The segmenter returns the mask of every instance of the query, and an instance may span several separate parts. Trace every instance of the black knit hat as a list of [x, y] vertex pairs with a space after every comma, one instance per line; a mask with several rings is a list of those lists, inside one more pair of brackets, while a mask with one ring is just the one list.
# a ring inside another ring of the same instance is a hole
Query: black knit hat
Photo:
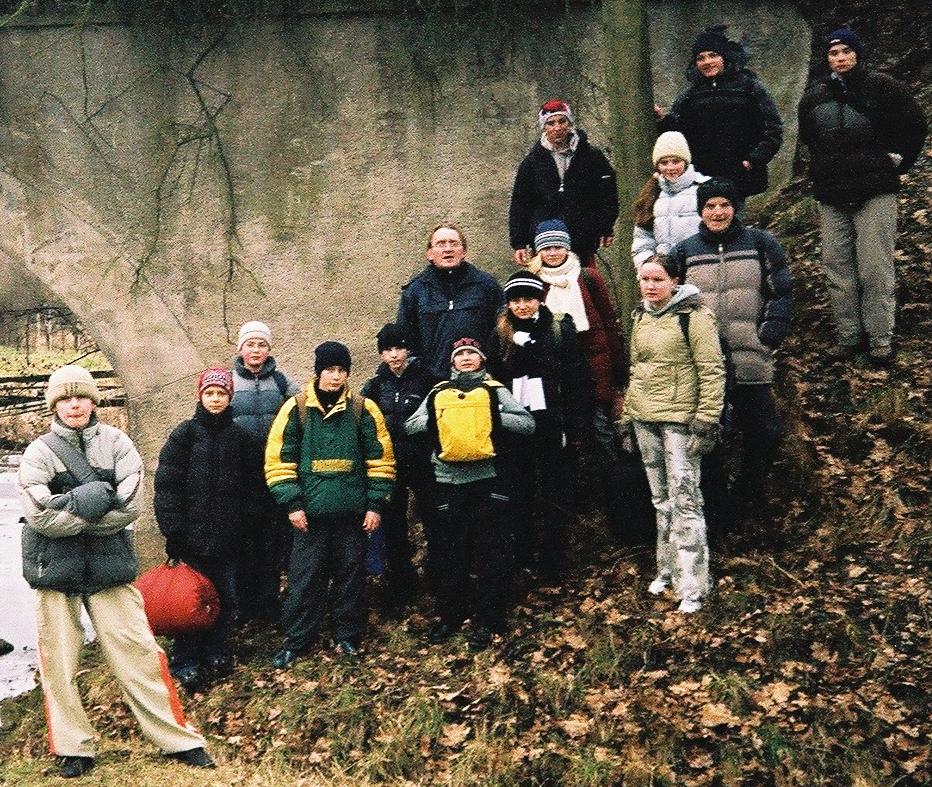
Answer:
[[335, 341], [326, 341], [317, 346], [315, 350], [315, 374], [319, 376], [323, 370], [333, 366], [342, 366], [348, 373], [351, 368], [351, 359], [349, 350], [346, 345]]
[[843, 44], [851, 48], [860, 59], [862, 52], [862, 44], [857, 34], [851, 28], [843, 27], [829, 33], [823, 40], [823, 51], [826, 56], [831, 47], [837, 44]]
[[517, 271], [509, 277], [504, 286], [504, 292], [506, 300], [510, 300], [522, 297], [535, 298], [542, 301], [544, 294], [544, 282], [540, 277], [529, 271]]
[[737, 211], [740, 207], [741, 203], [735, 184], [730, 180], [723, 178], [713, 178], [700, 184], [697, 189], [697, 209], [700, 213], [708, 200], [714, 197], [725, 197]]
[[698, 35], [693, 44], [692, 51], [693, 60], [702, 52], [707, 51], [718, 53], [724, 57], [730, 51], [730, 44], [725, 34], [725, 25], [716, 26], [708, 28]]
[[393, 347], [409, 348], [406, 331], [403, 325], [390, 323], [383, 326], [377, 335], [377, 349], [379, 353]]

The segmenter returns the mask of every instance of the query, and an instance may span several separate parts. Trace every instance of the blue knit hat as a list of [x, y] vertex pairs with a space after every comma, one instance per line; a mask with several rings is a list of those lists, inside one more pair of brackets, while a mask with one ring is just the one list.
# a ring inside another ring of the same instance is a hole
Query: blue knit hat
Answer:
[[851, 48], [856, 54], [860, 58], [862, 51], [862, 44], [855, 31], [848, 27], [844, 27], [833, 31], [826, 36], [823, 40], [824, 52], [826, 56], [831, 47], [837, 44], [843, 44]]
[[537, 251], [550, 246], [555, 246], [571, 250], [571, 240], [566, 223], [559, 219], [551, 219], [540, 222], [535, 230], [534, 247]]

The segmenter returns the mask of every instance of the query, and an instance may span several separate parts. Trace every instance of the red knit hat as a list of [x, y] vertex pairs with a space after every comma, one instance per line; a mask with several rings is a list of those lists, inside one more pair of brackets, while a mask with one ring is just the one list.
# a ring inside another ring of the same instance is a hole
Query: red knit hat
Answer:
[[198, 378], [197, 389], [197, 397], [199, 400], [205, 389], [211, 386], [215, 386], [223, 388], [231, 398], [233, 395], [233, 380], [231, 372], [225, 368], [217, 367], [212, 367], [201, 372]]

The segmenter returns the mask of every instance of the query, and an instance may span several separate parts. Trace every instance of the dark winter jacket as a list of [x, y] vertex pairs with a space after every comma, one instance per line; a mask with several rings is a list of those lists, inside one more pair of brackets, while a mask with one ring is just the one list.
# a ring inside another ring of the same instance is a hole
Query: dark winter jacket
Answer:
[[789, 332], [792, 312], [791, 280], [783, 249], [773, 236], [762, 230], [744, 227], [736, 218], [724, 233], [714, 234], [702, 223], [696, 235], [676, 245], [670, 255], [680, 273], [678, 280], [698, 286], [703, 305], [709, 307], [717, 317], [723, 346], [734, 369], [736, 382], [740, 384], [772, 383], [774, 374], [772, 351], [781, 344]]
[[[707, 176], [728, 178], [735, 183], [742, 198], [763, 192], [768, 184], [767, 166], [776, 154], [782, 142], [782, 123], [772, 96], [753, 72], [735, 62], [730, 54], [725, 54], [725, 70], [715, 78], [705, 78], [692, 63], [686, 72], [691, 84], [675, 101], [669, 113], [660, 124], [660, 131], [676, 130], [684, 134], [688, 143], [695, 169]], [[745, 159], [753, 165], [750, 171], [746, 170], [742, 164]]]
[[[896, 192], [900, 187], [899, 175], [907, 172], [918, 156], [927, 132], [927, 125], [921, 109], [906, 85], [884, 74], [870, 72], [859, 65], [844, 75], [822, 73], [806, 91], [799, 106], [800, 137], [810, 150], [810, 171], [816, 200], [838, 207], [859, 206], [875, 195]], [[897, 166], [888, 153], [897, 154], [903, 158]]]
[[243, 535], [253, 520], [259, 506], [268, 502], [264, 489], [261, 443], [248, 431], [234, 422], [231, 407], [215, 416], [198, 403], [194, 417], [173, 429], [160, 454], [155, 479], [154, 509], [159, 528], [167, 541], [167, 550], [171, 557], [229, 557], [241, 549]]
[[427, 443], [421, 436], [408, 436], [403, 424], [418, 408], [434, 384], [433, 378], [426, 372], [418, 359], [412, 359], [400, 376], [393, 373], [385, 362], [380, 364], [374, 377], [367, 381], [362, 389], [362, 395], [374, 401], [384, 416], [391, 438], [399, 471], [410, 469], [413, 464], [427, 464], [430, 452]]
[[286, 374], [278, 369], [274, 357], [267, 358], [258, 374], [252, 372], [245, 365], [241, 357], [237, 356], [234, 360], [234, 392], [231, 402], [231, 408], [235, 422], [249, 431], [263, 443], [276, 414], [285, 400], [299, 391], [301, 387]]
[[[488, 368], [491, 375], [504, 385], [513, 390], [513, 379], [524, 376], [541, 378], [546, 406], [545, 411], [531, 411], [536, 416], [543, 414], [562, 425], [563, 431], [578, 438], [591, 419], [591, 383], [589, 371], [571, 316], [564, 314], [558, 322], [547, 306], [541, 304], [537, 320], [516, 320], [507, 309], [500, 314], [488, 345]], [[532, 342], [520, 347], [513, 342], [515, 331], [530, 332]]]
[[485, 343], [493, 327], [495, 318], [503, 302], [502, 289], [493, 277], [465, 261], [452, 270], [440, 270], [431, 265], [403, 286], [396, 321], [404, 326], [412, 343], [412, 354], [420, 358], [425, 370], [436, 381], [448, 379], [450, 371], [450, 356], [453, 341], [466, 336]]
[[34, 440], [24, 452], [19, 471], [19, 481], [27, 522], [22, 535], [23, 575], [31, 587], [55, 590], [71, 595], [90, 595], [105, 589], [131, 582], [135, 579], [138, 567], [129, 526], [139, 517], [142, 498], [142, 459], [129, 437], [117, 428], [99, 423], [94, 415], [84, 430], [74, 430], [54, 419], [50, 429], [82, 452], [100, 479], [114, 485], [116, 492], [110, 509], [97, 520], [83, 519], [69, 508], [56, 508], [54, 499], [80, 486], [54, 452], [41, 440]]
[[513, 186], [509, 215], [510, 244], [513, 249], [522, 249], [533, 244], [535, 229], [539, 222], [548, 219], [563, 219], [567, 225], [572, 243], [572, 249], [585, 264], [598, 247], [600, 237], [614, 235], [613, 227], [619, 212], [615, 172], [604, 154], [590, 144], [584, 131], [577, 129], [578, 143], [562, 181], [552, 153], [538, 140], [519, 166]]

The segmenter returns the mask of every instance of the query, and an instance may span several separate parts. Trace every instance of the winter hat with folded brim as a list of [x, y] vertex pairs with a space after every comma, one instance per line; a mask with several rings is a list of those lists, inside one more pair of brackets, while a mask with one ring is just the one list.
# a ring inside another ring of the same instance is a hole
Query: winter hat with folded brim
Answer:
[[722, 178], [713, 178], [699, 185], [697, 191], [697, 210], [701, 213], [706, 202], [715, 197], [723, 197], [727, 199], [736, 210], [740, 207], [740, 198], [734, 183], [730, 180]]
[[529, 271], [517, 271], [510, 276], [506, 282], [503, 288], [506, 300], [509, 301], [521, 297], [534, 298], [540, 300], [544, 299], [544, 282], [540, 277]]
[[560, 247], [571, 250], [571, 240], [566, 223], [559, 219], [549, 219], [539, 223], [535, 229], [534, 248], [538, 251], [544, 248], [551, 247]]
[[333, 341], [327, 341], [320, 344], [315, 350], [315, 373], [318, 377], [323, 370], [336, 366], [340, 366], [348, 372], [351, 370], [351, 358], [349, 350], [347, 346], [339, 342]]
[[729, 42], [725, 34], [725, 25], [719, 25], [714, 27], [708, 28], [699, 34], [695, 40], [692, 47], [692, 56], [694, 60], [701, 52], [709, 51], [714, 52], [724, 57], [727, 53], [729, 49]]
[[855, 31], [846, 27], [835, 30], [830, 33], [823, 39], [824, 51], [826, 56], [831, 47], [838, 44], [843, 44], [851, 48], [860, 59], [862, 52], [862, 43]]
[[58, 369], [50, 375], [45, 396], [46, 403], [50, 411], [54, 411], [57, 401], [74, 396], [89, 398], [97, 405], [100, 400], [100, 392], [90, 372], [85, 368], [75, 365], [67, 365]]
[[409, 346], [406, 329], [403, 325], [395, 323], [387, 323], [377, 334], [377, 349], [380, 353], [393, 347], [408, 348]]
[[266, 324], [260, 321], [250, 321], [241, 326], [238, 336], [237, 345], [237, 351], [241, 350], [244, 343], [250, 339], [263, 339], [271, 348], [272, 333], [270, 327]]
[[486, 356], [479, 341], [470, 337], [464, 337], [454, 341], [452, 345], [451, 364], [458, 353], [466, 351], [472, 351], [477, 353], [485, 362]]
[[566, 117], [571, 126], [574, 122], [573, 115], [569, 104], [563, 100], [555, 99], [547, 100], [541, 107], [538, 116], [539, 127], [543, 129], [547, 120], [552, 117], [558, 115], [562, 115]]
[[675, 131], [669, 131], [661, 134], [657, 139], [654, 146], [652, 156], [652, 162], [655, 167], [662, 158], [669, 157], [675, 157], [684, 161], [687, 165], [691, 163], [691, 153], [686, 138], [682, 133]]

